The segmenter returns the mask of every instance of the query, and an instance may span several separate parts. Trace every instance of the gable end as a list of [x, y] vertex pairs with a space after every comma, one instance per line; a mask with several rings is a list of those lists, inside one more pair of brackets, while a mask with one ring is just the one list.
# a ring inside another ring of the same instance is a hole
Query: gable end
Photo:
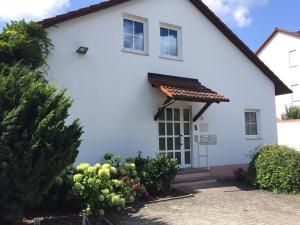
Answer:
[[[200, 0], [189, 0], [200, 12], [220, 30], [238, 49], [264, 73], [274, 84], [275, 88], [275, 95], [287, 94], [292, 92], [272, 71], [258, 58], [256, 54], [251, 51], [227, 26]], [[44, 20], [39, 22], [44, 28], [50, 27], [62, 22], [82, 16], [86, 15], [120, 4], [131, 1], [129, 0], [110, 0], [93, 5], [83, 8], [50, 18]]]

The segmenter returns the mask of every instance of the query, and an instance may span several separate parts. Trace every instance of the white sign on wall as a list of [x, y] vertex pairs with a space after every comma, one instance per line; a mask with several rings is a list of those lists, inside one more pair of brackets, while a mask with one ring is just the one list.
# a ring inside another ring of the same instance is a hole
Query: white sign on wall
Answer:
[[217, 145], [217, 135], [200, 135], [200, 139], [199, 143], [202, 145]]

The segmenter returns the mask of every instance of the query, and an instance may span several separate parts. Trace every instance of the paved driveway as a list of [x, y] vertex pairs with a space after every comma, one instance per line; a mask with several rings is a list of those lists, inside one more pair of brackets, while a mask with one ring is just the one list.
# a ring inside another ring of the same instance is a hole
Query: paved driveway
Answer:
[[278, 225], [300, 225], [300, 195], [295, 196], [289, 195], [276, 194], [254, 190], [243, 190], [233, 186], [219, 186], [219, 187], [200, 189], [196, 187], [192, 187], [188, 190], [195, 194], [195, 197], [143, 205], [139, 205], [127, 215], [123, 214], [114, 215], [111, 219], [115, 225], [138, 225], [142, 224], [157, 225], [173, 224], [196, 225], [261, 225], [265, 224]]

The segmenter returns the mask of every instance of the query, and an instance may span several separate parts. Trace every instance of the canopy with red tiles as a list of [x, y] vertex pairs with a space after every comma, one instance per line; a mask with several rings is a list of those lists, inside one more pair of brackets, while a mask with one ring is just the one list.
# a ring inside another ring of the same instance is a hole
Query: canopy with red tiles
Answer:
[[203, 85], [196, 79], [187, 78], [160, 74], [149, 73], [148, 78], [149, 82], [155, 87], [159, 88], [167, 97], [166, 101], [159, 111], [155, 116], [155, 121], [159, 117], [160, 113], [169, 105], [175, 102], [176, 100], [183, 101], [204, 102], [206, 104], [194, 118], [194, 122], [201, 116], [212, 103], [229, 102], [229, 99], [222, 95], [208, 88]]

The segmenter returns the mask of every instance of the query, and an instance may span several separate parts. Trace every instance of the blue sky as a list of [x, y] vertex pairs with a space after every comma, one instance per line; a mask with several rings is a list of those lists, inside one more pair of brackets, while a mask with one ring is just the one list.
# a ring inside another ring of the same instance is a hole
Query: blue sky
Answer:
[[[256, 50], [259, 46], [272, 31], [276, 27], [284, 28], [288, 30], [295, 31], [300, 30], [300, 0], [213, 0], [202, 0], [253, 50]], [[102, 0], [25, 0], [0, 0], [0, 29], [8, 21], [23, 18], [30, 20], [38, 20], [93, 4], [100, 2]]]

